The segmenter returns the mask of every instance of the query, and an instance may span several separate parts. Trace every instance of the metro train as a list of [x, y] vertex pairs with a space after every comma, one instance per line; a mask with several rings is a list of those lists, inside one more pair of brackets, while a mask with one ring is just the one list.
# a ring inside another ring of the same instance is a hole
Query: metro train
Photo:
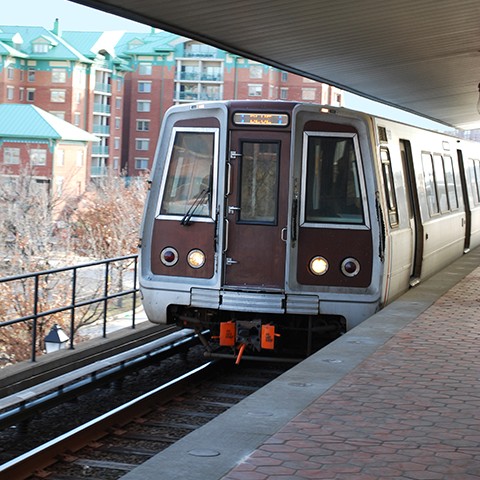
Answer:
[[209, 354], [236, 358], [270, 358], [276, 355], [307, 355], [327, 341], [351, 329], [406, 291], [480, 244], [480, 144], [343, 108], [279, 101], [225, 101], [171, 107], [163, 120], [144, 213], [140, 251], [140, 287], [146, 316], [154, 323], [172, 323], [202, 331], [207, 329], [211, 335], [203, 340]]

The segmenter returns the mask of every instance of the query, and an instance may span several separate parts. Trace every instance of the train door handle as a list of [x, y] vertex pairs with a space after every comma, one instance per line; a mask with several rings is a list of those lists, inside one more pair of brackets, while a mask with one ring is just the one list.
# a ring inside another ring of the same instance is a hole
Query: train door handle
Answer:
[[285, 242], [287, 242], [287, 229], [285, 226], [283, 229], [282, 227], [281, 234], [281, 240]]
[[226, 253], [227, 249], [228, 251], [229, 235], [229, 223], [228, 219], [225, 218], [224, 221], [224, 244], [223, 253]]
[[228, 206], [228, 214], [232, 215], [233, 214], [236, 212], [241, 210], [241, 208], [237, 206]]

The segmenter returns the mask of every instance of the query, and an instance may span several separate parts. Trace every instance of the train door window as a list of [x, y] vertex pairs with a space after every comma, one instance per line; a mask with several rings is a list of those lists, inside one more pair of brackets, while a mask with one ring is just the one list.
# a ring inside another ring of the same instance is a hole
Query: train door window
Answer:
[[360, 157], [356, 134], [313, 132], [305, 132], [304, 137], [303, 159], [304, 163], [303, 168], [304, 173], [303, 186], [305, 193], [305, 199], [302, 208], [302, 221], [308, 223], [361, 224], [365, 223], [362, 195], [363, 186], [359, 163]]
[[434, 215], [439, 213], [438, 199], [437, 194], [434, 172], [432, 156], [427, 153], [422, 153], [422, 162], [426, 194], [427, 203], [430, 215]]
[[439, 203], [440, 212], [444, 213], [448, 211], [449, 207], [446, 189], [445, 174], [444, 168], [444, 164], [442, 156], [438, 154], [433, 154], [433, 161], [435, 180], [436, 185], [437, 189], [437, 196]]
[[215, 189], [213, 184], [218, 154], [218, 129], [198, 128], [173, 128], [172, 135], [168, 152], [168, 169], [161, 198], [160, 214], [168, 216], [182, 216], [187, 214], [191, 217], [213, 217], [212, 204], [214, 202], [213, 193]]
[[452, 157], [449, 155], [445, 155], [443, 159], [447, 192], [450, 210], [457, 210], [459, 207], [457, 192], [457, 188]]
[[382, 171], [387, 202], [389, 222], [391, 227], [397, 227], [399, 222], [398, 221], [397, 200], [396, 202], [395, 188], [393, 174], [391, 165], [390, 156], [388, 149], [382, 148], [380, 151], [381, 160], [382, 164]]
[[280, 142], [275, 143], [243, 141], [242, 148], [240, 183], [240, 198], [239, 223], [249, 223], [277, 225], [277, 206], [279, 178], [279, 162]]

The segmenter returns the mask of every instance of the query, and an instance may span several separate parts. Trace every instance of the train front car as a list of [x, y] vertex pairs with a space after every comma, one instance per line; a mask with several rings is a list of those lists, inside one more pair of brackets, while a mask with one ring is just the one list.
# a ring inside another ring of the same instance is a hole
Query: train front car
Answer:
[[240, 357], [253, 354], [257, 357], [278, 354], [293, 356], [308, 354], [374, 313], [379, 306], [382, 259], [382, 230], [379, 226], [380, 208], [377, 204], [371, 130], [368, 117], [347, 112], [338, 113], [315, 106], [282, 102], [235, 102], [174, 107], [168, 111], [163, 123], [143, 226], [140, 283], [145, 311], [153, 323], [173, 323], [211, 332], [210, 351], [220, 347], [219, 354]]

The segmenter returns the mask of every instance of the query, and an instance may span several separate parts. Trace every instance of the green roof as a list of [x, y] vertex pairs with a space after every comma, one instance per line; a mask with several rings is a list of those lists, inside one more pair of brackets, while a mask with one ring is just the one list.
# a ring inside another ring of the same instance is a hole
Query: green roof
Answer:
[[[21, 44], [9, 45], [32, 59], [43, 60], [69, 60], [78, 61], [86, 63], [92, 63], [89, 59], [60, 37], [48, 30], [42, 27], [18, 26], [12, 26], [0, 25], [0, 37], [6, 46], [9, 35], [13, 39], [15, 34], [19, 35], [23, 41]], [[52, 45], [48, 52], [42, 53], [35, 53], [33, 50], [33, 43], [39, 39]]]
[[98, 141], [97, 137], [33, 105], [23, 104], [0, 104], [0, 138], [11, 138], [22, 139], [22, 138], [51, 140], [78, 141], [84, 142], [93, 141]]

